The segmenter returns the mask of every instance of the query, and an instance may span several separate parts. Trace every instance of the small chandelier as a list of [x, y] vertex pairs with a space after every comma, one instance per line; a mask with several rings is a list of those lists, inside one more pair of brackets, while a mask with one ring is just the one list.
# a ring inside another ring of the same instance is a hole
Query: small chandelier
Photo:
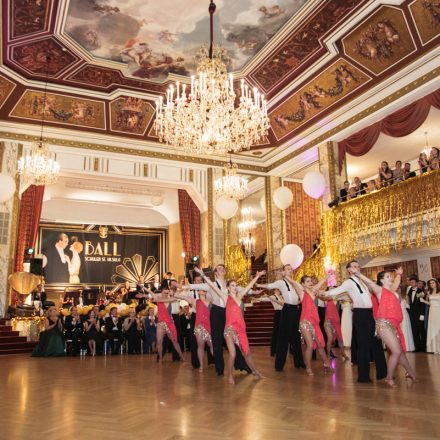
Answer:
[[239, 176], [237, 173], [237, 165], [230, 160], [224, 167], [224, 175], [214, 181], [214, 191], [217, 198], [230, 198], [238, 200], [245, 198], [248, 192], [248, 180], [244, 177]]
[[426, 131], [424, 132], [425, 136], [425, 148], [421, 151], [426, 154], [428, 158], [429, 158], [432, 148], [433, 147], [429, 146], [428, 139], [428, 132]]
[[248, 237], [242, 238], [240, 239], [240, 243], [242, 247], [246, 257], [249, 258], [253, 256], [255, 256], [255, 245], [256, 241], [255, 240], [252, 236], [253, 235], [249, 233]]
[[256, 226], [256, 222], [253, 218], [252, 213], [252, 208], [250, 207], [246, 207], [241, 210], [241, 221], [238, 225], [238, 226], [240, 237], [247, 237], [250, 233]]
[[59, 164], [51, 158], [49, 150], [43, 139], [46, 107], [48, 72], [50, 57], [46, 56], [47, 65], [46, 66], [46, 81], [43, 98], [42, 107], [42, 113], [40, 137], [38, 141], [33, 144], [30, 152], [26, 156], [22, 156], [18, 162], [18, 173], [24, 178], [25, 182], [39, 186], [39, 185], [43, 186], [55, 183], [58, 179], [60, 168]]
[[257, 89], [250, 90], [242, 79], [241, 84], [241, 94], [237, 108], [232, 73], [228, 77], [226, 65], [228, 58], [225, 50], [213, 45], [213, 16], [216, 6], [212, 0], [209, 5], [210, 23], [210, 48], [202, 47], [196, 59], [198, 61], [197, 76], [192, 76], [190, 90], [186, 90], [188, 85], [177, 82], [175, 87], [171, 85], [167, 91], [166, 104], [161, 96], [156, 103], [156, 119], [154, 124], [159, 140], [187, 153], [196, 155], [225, 154], [229, 152], [238, 152], [249, 148], [260, 141], [268, 133], [269, 121], [267, 114], [267, 102]]

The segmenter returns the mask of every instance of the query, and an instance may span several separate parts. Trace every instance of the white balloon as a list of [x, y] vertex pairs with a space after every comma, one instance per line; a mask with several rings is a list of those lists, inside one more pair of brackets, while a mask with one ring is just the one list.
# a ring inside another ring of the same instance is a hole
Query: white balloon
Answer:
[[260, 202], [260, 206], [263, 211], [266, 211], [266, 205], [265, 196], [263, 195], [260, 199], [259, 204]]
[[315, 199], [319, 198], [323, 195], [325, 191], [326, 185], [325, 177], [319, 172], [315, 171], [310, 171], [304, 176], [303, 181], [303, 189], [306, 194]]
[[237, 201], [233, 199], [227, 198], [220, 198], [216, 201], [215, 205], [215, 209], [217, 213], [222, 219], [226, 220], [232, 218], [236, 213], [239, 207]]
[[283, 265], [290, 264], [293, 270], [299, 267], [303, 261], [304, 257], [304, 254], [302, 250], [298, 245], [294, 244], [288, 244], [283, 247], [280, 253], [280, 258]]
[[15, 193], [16, 187], [15, 180], [9, 175], [2, 173], [0, 175], [0, 203], [6, 202], [7, 201], [12, 198]]
[[291, 190], [288, 188], [283, 186], [278, 188], [273, 192], [273, 200], [275, 204], [279, 209], [284, 210], [286, 209], [292, 204], [293, 200], [293, 194]]

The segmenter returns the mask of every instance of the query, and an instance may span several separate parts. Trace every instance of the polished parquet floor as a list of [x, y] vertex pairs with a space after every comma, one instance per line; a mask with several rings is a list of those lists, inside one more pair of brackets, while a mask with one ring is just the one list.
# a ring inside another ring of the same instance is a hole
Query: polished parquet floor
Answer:
[[309, 377], [292, 367], [290, 358], [284, 373], [276, 373], [266, 347], [255, 347], [253, 351], [257, 364], [267, 377], [260, 382], [249, 375], [237, 373], [235, 386], [228, 385], [225, 379], [217, 378], [211, 366], [202, 375], [188, 364], [173, 364], [169, 358], [161, 365], [156, 364], [154, 356], [121, 356], [74, 358], [31, 358], [26, 355], [5, 356], [0, 358], [0, 439], [43, 439], [47, 440], [70, 439], [153, 439], [157, 440], [198, 439], [276, 440], [291, 439], [440, 439], [440, 355], [409, 354], [410, 360], [415, 366], [420, 381], [410, 386], [406, 384], [401, 369], [398, 374], [398, 389], [389, 389], [383, 383], [367, 384], [355, 384], [356, 370], [349, 362], [335, 361], [336, 374], [324, 374], [318, 361], [314, 362], [315, 377]]

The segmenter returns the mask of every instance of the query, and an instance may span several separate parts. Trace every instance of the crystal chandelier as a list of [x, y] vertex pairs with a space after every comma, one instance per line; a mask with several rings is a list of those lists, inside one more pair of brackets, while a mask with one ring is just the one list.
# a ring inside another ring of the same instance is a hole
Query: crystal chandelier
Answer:
[[241, 244], [244, 251], [245, 255], [249, 258], [255, 255], [255, 240], [252, 236], [251, 231], [256, 227], [256, 223], [252, 215], [252, 207], [246, 207], [241, 210], [241, 221], [238, 225], [239, 233], [239, 243]]
[[253, 256], [255, 256], [255, 245], [256, 241], [255, 240], [252, 236], [252, 234], [250, 234], [246, 237], [240, 239], [240, 243], [247, 258], [249, 258]]
[[26, 183], [43, 186], [55, 183], [58, 179], [60, 167], [58, 163], [50, 157], [50, 153], [48, 148], [45, 144], [43, 140], [44, 124], [45, 120], [48, 74], [48, 69], [50, 60], [50, 56], [46, 56], [47, 65], [46, 66], [46, 81], [42, 104], [42, 113], [40, 137], [38, 141], [33, 144], [31, 150], [26, 156], [22, 156], [18, 162], [18, 172], [23, 178]]
[[230, 198], [240, 200], [247, 196], [248, 190], [248, 180], [244, 177], [239, 176], [237, 173], [237, 165], [230, 160], [224, 167], [224, 175], [214, 181], [214, 191], [217, 198]]
[[426, 131], [424, 132], [425, 136], [425, 146], [422, 152], [426, 154], [428, 158], [429, 158], [431, 151], [432, 147], [430, 145], [429, 147], [428, 138], [428, 132]]
[[232, 74], [228, 76], [226, 67], [227, 59], [226, 51], [222, 48], [213, 46], [213, 15], [217, 6], [211, 1], [209, 6], [210, 20], [210, 43], [209, 50], [203, 46], [195, 60], [198, 61], [197, 76], [192, 76], [189, 91], [186, 84], [176, 83], [176, 87], [170, 86], [167, 92], [166, 103], [161, 96], [156, 103], [156, 119], [154, 124], [159, 140], [173, 146], [178, 149], [195, 155], [224, 154], [248, 149], [254, 144], [258, 143], [268, 133], [269, 121], [267, 114], [267, 102], [257, 89], [250, 90], [242, 79], [241, 84], [241, 94], [237, 107]]

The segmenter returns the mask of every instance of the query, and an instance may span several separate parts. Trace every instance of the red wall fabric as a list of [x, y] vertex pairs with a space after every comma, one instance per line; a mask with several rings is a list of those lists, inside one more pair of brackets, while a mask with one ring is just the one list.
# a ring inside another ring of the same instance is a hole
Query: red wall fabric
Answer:
[[302, 184], [293, 182], [284, 182], [284, 185], [292, 191], [293, 195], [293, 202], [291, 206], [285, 210], [286, 236], [286, 244], [296, 244], [303, 250], [305, 258], [309, 257], [313, 251], [313, 244], [316, 238], [320, 236], [320, 201], [312, 198], [305, 194], [302, 187]]
[[200, 256], [200, 211], [186, 191], [178, 189], [180, 227], [181, 231], [183, 249], [186, 254], [185, 260], [188, 261], [193, 256]]
[[41, 215], [44, 191], [45, 187], [43, 186], [38, 186], [32, 185], [22, 194], [20, 203], [16, 249], [16, 254], [15, 258], [14, 271], [23, 271], [24, 254], [27, 248], [35, 247]]
[[345, 158], [347, 153], [354, 156], [361, 156], [369, 152], [378, 139], [380, 132], [393, 137], [399, 137], [406, 136], [414, 131], [421, 126], [428, 116], [431, 105], [440, 110], [440, 89], [397, 111], [378, 122], [352, 135], [339, 143], [339, 171], [341, 172]]

